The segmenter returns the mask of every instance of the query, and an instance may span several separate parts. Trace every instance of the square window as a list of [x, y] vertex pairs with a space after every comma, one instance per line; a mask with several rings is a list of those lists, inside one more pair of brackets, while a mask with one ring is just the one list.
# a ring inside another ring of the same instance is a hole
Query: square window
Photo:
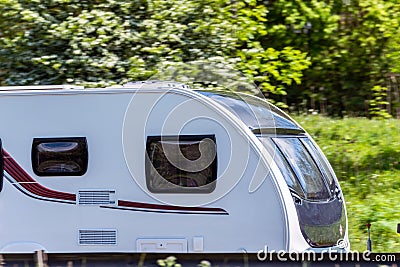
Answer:
[[146, 180], [149, 191], [153, 193], [210, 193], [215, 189], [217, 174], [217, 153], [215, 135], [182, 135], [180, 136], [149, 136], [147, 139], [146, 149], [147, 153], [146, 162]]

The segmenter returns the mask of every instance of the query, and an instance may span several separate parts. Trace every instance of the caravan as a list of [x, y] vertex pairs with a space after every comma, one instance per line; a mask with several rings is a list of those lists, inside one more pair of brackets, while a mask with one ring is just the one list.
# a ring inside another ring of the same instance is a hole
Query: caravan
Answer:
[[260, 98], [246, 94], [215, 90], [193, 90], [183, 83], [154, 81], [148, 81], [107, 88], [88, 88], [66, 85], [0, 87], [0, 133], [2, 158], [0, 165], [3, 174], [0, 179], [0, 253], [29, 253], [40, 249], [50, 253], [133, 252], [228, 253], [241, 252], [255, 253], [263, 249], [293, 251], [320, 250], [328, 248], [349, 249], [345, 204], [338, 181], [326, 158], [311, 137], [294, 121], [279, 109]]

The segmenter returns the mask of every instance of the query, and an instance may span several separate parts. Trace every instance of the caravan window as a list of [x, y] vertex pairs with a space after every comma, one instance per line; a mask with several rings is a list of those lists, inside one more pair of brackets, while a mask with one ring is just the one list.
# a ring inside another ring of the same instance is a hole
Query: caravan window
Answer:
[[279, 169], [281, 171], [284, 178], [289, 188], [295, 192], [295, 193], [304, 198], [304, 193], [300, 184], [292, 170], [289, 164], [284, 158], [281, 152], [270, 138], [260, 138], [260, 139], [266, 148], [271, 152], [272, 152], [273, 158]]
[[300, 139], [294, 137], [292, 138], [273, 138], [273, 140], [278, 146], [291, 166], [296, 175], [299, 180], [302, 187], [305, 192], [308, 199], [329, 199], [330, 197], [329, 191], [325, 183], [324, 178], [314, 160], [310, 154], [304, 146]]
[[217, 174], [217, 154], [215, 136], [211, 135], [200, 136], [196, 135], [186, 135], [182, 136], [148, 136], [146, 147], [147, 152], [146, 163], [146, 180], [149, 191], [155, 193], [210, 193], [215, 189], [215, 185]]
[[324, 175], [328, 183], [330, 190], [334, 190], [336, 186], [334, 180], [332, 173], [333, 173], [326, 160], [321, 155], [321, 154], [313, 144], [310, 139], [306, 138], [302, 138], [300, 139], [303, 144], [311, 154], [314, 159], [323, 172]]
[[85, 137], [75, 137], [71, 138], [34, 138], [32, 146], [32, 168], [36, 175], [41, 176], [81, 176], [87, 171], [88, 161], [88, 157], [87, 142]]
[[325, 160], [320, 154], [308, 138], [302, 137], [291, 137], [285, 136], [267, 137], [259, 136], [259, 138], [267, 149], [269, 150], [274, 157], [274, 161], [275, 161], [287, 183], [288, 187], [301, 197], [311, 200], [325, 200], [330, 199], [331, 196], [330, 191], [335, 185], [334, 179], [332, 173]]

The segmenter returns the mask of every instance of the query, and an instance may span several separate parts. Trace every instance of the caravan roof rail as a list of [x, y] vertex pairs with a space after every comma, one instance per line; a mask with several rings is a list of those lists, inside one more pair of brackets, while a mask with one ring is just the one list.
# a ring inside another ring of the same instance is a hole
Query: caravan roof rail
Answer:
[[27, 91], [34, 90], [63, 90], [80, 89], [84, 89], [84, 86], [68, 85], [34, 85], [30, 86], [0, 86], [0, 91], [14, 91], [25, 90], [23, 91], [29, 90]]
[[129, 82], [123, 85], [124, 88], [133, 88], [137, 89], [146, 88], [146, 85], [155, 85], [159, 87], [160, 88], [173, 88], [186, 89], [190, 89], [190, 88], [187, 84], [179, 82], [172, 81], [152, 80], [149, 80], [145, 81], [141, 81]]

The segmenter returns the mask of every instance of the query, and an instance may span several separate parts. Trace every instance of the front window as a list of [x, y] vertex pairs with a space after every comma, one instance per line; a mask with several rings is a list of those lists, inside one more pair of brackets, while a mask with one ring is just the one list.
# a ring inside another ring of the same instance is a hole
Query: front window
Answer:
[[326, 160], [312, 143], [310, 139], [306, 138], [300, 138], [301, 141], [308, 151], [312, 156], [312, 157], [320, 168], [321, 168], [325, 178], [331, 191], [335, 189], [335, 184], [333, 176], [333, 171], [329, 166]]
[[310, 154], [306, 149], [300, 140], [300, 138], [291, 137], [289, 138], [273, 138], [273, 140], [282, 152], [286, 159], [288, 160], [289, 164], [296, 175], [303, 189], [307, 199], [329, 199], [330, 195], [322, 174], [316, 164], [314, 160]]
[[267, 148], [274, 155], [274, 159], [283, 175], [289, 187], [295, 191], [298, 195], [310, 200], [328, 200], [331, 196], [325, 177], [330, 177], [332, 184], [333, 182], [332, 174], [326, 172], [325, 168], [319, 165], [320, 161], [315, 157], [317, 152], [315, 151], [310, 152], [309, 150], [310, 146], [313, 146], [308, 138], [302, 137], [260, 137], [260, 139]]
[[304, 198], [305, 197], [304, 192], [300, 183], [296, 177], [289, 164], [284, 158], [281, 151], [277, 148], [276, 144], [272, 141], [272, 138], [260, 138], [262, 142], [267, 149], [273, 153], [273, 156], [274, 160], [282, 174], [287, 184], [291, 191]]
[[336, 245], [337, 241], [345, 236], [346, 219], [343, 201], [339, 195], [334, 194], [337, 185], [335, 184], [334, 175], [325, 158], [307, 136], [301, 135], [289, 136], [272, 135], [270, 136], [259, 136], [260, 140], [272, 155], [293, 196], [301, 230], [304, 237], [309, 244], [314, 247], [327, 247]]

